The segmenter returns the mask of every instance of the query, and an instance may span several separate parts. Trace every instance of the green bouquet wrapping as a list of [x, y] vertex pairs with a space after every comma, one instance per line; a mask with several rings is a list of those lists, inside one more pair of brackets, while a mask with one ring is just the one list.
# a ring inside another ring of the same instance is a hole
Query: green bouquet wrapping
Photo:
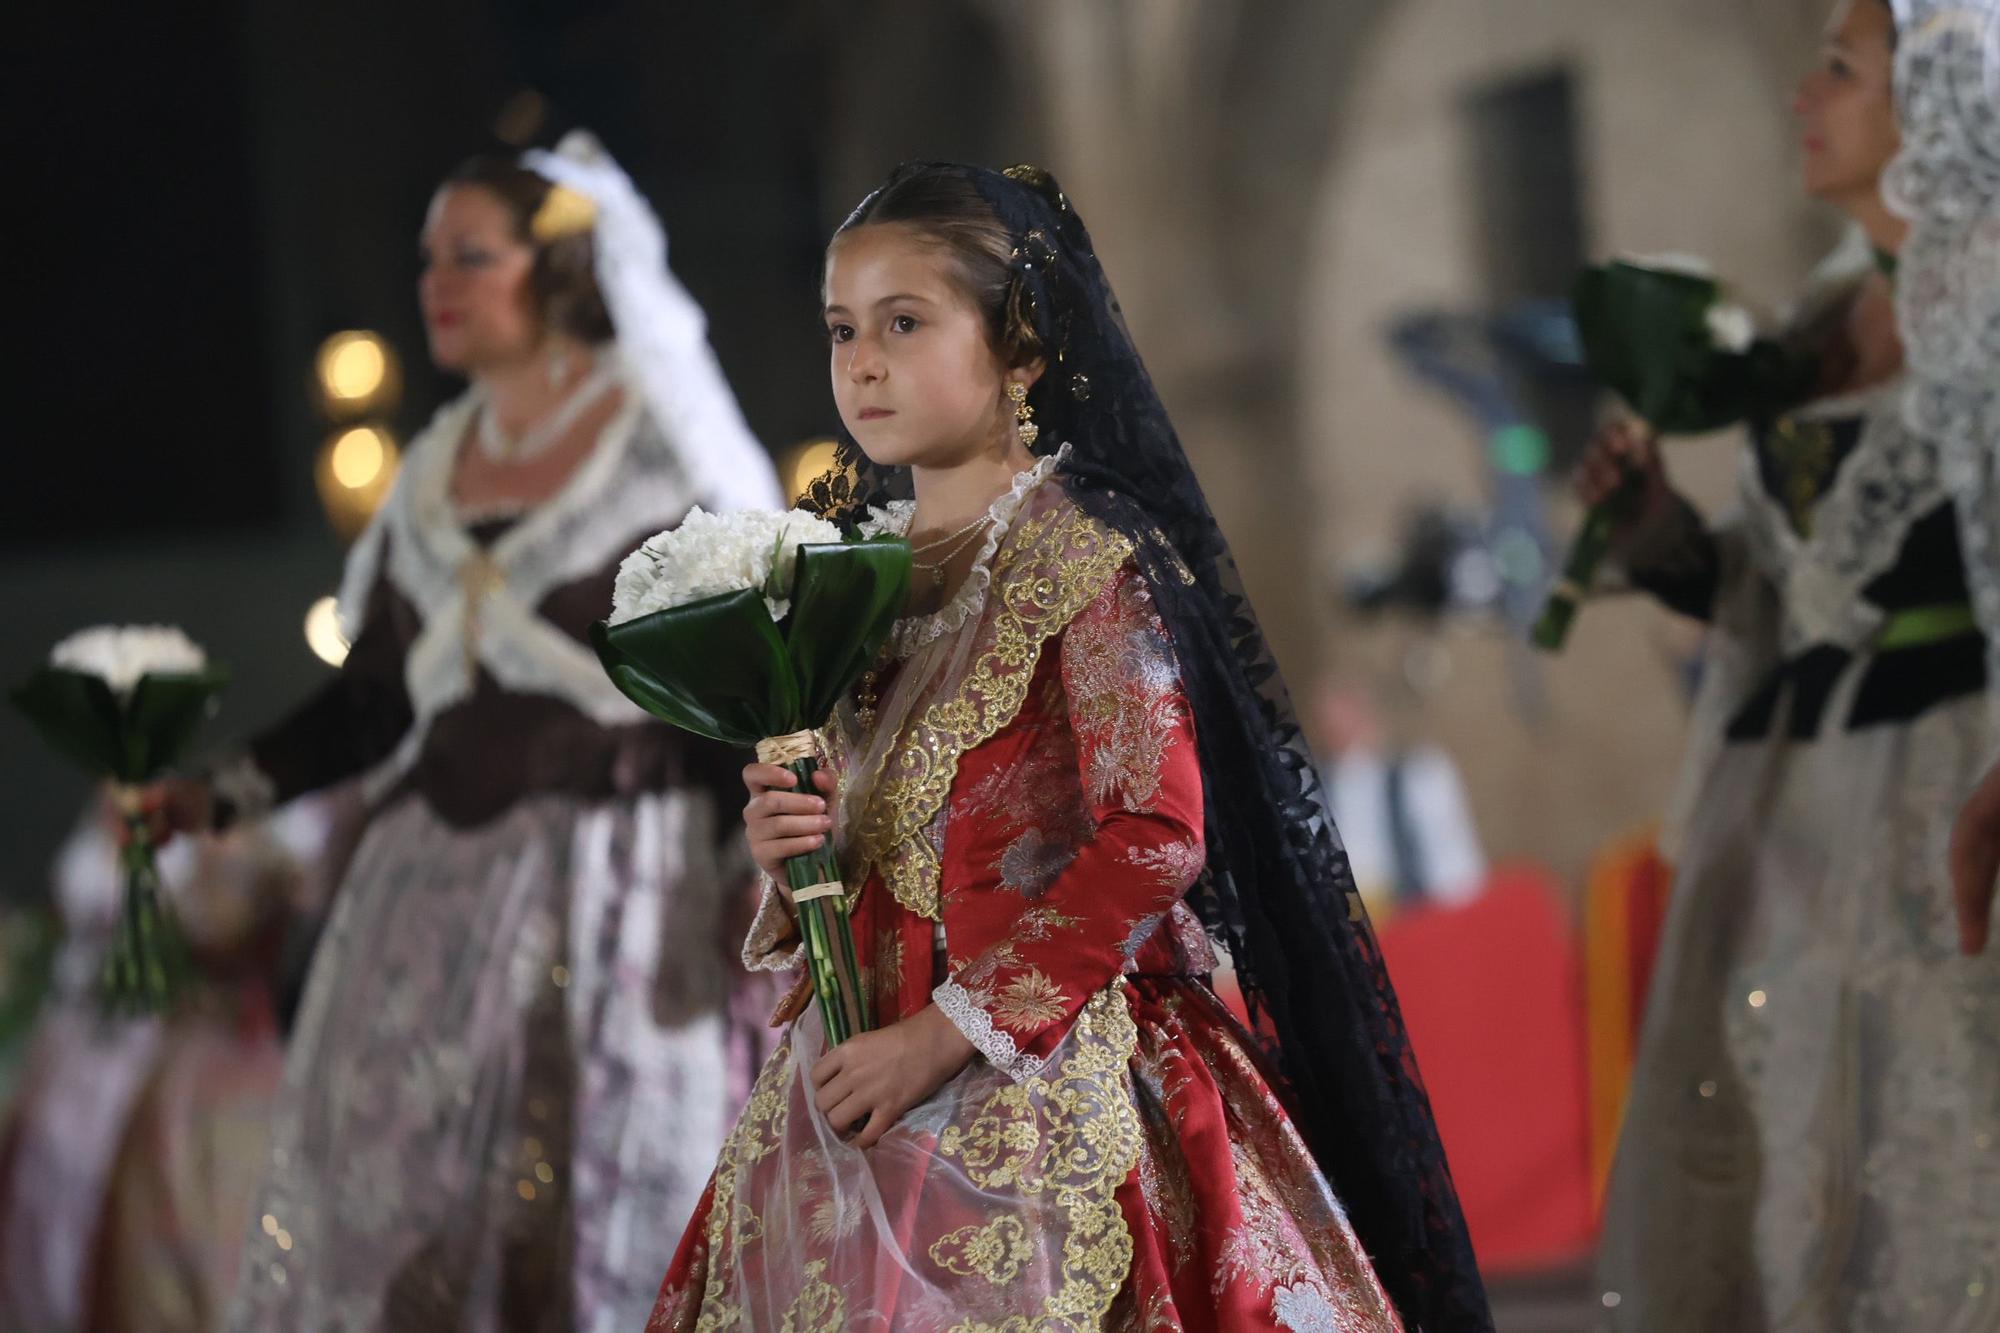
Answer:
[[[712, 515], [695, 508], [678, 528], [651, 539], [621, 565], [611, 618], [592, 627], [592, 641], [607, 673], [622, 693], [653, 716], [695, 734], [757, 750], [761, 760], [788, 767], [808, 794], [822, 755], [815, 734], [824, 727], [839, 700], [874, 662], [903, 607], [912, 565], [908, 543], [892, 538], [851, 539], [829, 522], [799, 511]], [[869, 999], [861, 979], [838, 861], [829, 838], [820, 848], [785, 863], [811, 979], [830, 1046], [873, 1027]]]
[[[1810, 382], [1813, 366], [1798, 354], [1771, 339], [1756, 336], [1749, 313], [1725, 300], [1721, 284], [1688, 262], [1617, 261], [1585, 269], [1573, 292], [1574, 315], [1586, 367], [1598, 382], [1619, 395], [1639, 418], [1660, 434], [1697, 434], [1718, 430], [1797, 401]], [[1636, 478], [1590, 509], [1531, 635], [1538, 646], [1555, 652], [1564, 645], [1578, 608], [1592, 586], [1616, 525], [1629, 514], [1637, 493]]]
[[170, 906], [161, 897], [154, 842], [140, 800], [140, 789], [180, 762], [202, 723], [215, 712], [229, 677], [180, 631], [169, 627], [109, 626], [82, 631], [58, 644], [49, 662], [12, 691], [12, 701], [54, 749], [81, 765], [94, 778], [113, 783], [128, 835], [120, 860], [124, 881], [124, 900], [115, 939], [104, 966], [100, 990], [113, 1013], [136, 1014], [163, 1012], [185, 993], [194, 973]]

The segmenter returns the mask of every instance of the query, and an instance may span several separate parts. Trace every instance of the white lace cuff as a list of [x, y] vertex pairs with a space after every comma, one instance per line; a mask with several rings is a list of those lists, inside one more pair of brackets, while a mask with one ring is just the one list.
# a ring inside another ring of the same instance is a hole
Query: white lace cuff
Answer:
[[742, 951], [743, 965], [751, 971], [782, 971], [797, 966], [803, 959], [803, 944], [786, 901], [771, 876], [759, 872], [762, 889], [758, 909], [748, 931]]
[[1011, 1035], [997, 1027], [973, 994], [957, 982], [948, 980], [933, 989], [932, 999], [939, 1009], [992, 1065], [1017, 1084], [1040, 1075], [1047, 1061], [1020, 1051]]
[[256, 764], [246, 751], [221, 762], [207, 772], [207, 780], [218, 805], [218, 814], [231, 824], [249, 823], [263, 818], [275, 808], [277, 794], [275, 784]]

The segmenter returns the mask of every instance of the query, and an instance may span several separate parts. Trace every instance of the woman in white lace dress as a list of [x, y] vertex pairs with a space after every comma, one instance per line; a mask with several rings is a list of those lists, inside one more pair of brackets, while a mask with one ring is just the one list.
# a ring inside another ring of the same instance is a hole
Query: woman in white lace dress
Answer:
[[365, 773], [372, 811], [317, 953], [291, 1048], [232, 1326], [241, 1330], [629, 1330], [645, 1323], [663, 1253], [689, 1216], [760, 1053], [731, 1047], [761, 1041], [762, 1017], [732, 1018], [734, 908], [747, 903], [749, 863], [717, 805], [735, 758], [648, 720], [610, 686], [584, 637], [606, 613], [619, 558], [698, 503], [714, 509], [777, 504], [775, 479], [708, 349], [702, 312], [664, 267], [664, 236], [629, 181], [592, 142], [556, 153], [474, 161], [443, 184], [426, 219], [421, 297], [433, 358], [473, 382], [413, 443], [392, 495], [350, 557], [341, 604], [353, 645], [339, 678], [206, 779], [172, 783], [162, 796], [175, 826], [206, 826], [354, 773]]
[[1996, 749], [1986, 639], [1973, 602], [1981, 550], [1954, 503], [1946, 450], [1906, 418], [1911, 386], [1897, 325], [1896, 258], [1908, 227], [1884, 202], [1883, 174], [1898, 151], [1898, 28], [1886, 0], [1846, 0], [1834, 14], [1824, 59], [1798, 95], [1809, 190], [1851, 214], [1875, 249], [1876, 264], [1818, 291], [1791, 334], [1822, 367], [1816, 399], [1758, 426], [1742, 465], [1739, 514], [1712, 528], [1668, 487], [1651, 444], [1632, 429], [1609, 432], [1586, 465], [1583, 492], [1595, 499], [1632, 463], [1648, 478], [1648, 502], [1622, 538], [1622, 559], [1635, 584], [1711, 625], [1671, 907], [1607, 1205], [1600, 1264], [1606, 1322], [1611, 1329], [1703, 1333], [2000, 1329], [2000, 959], [1959, 955], [1945, 850], [1951, 817]]

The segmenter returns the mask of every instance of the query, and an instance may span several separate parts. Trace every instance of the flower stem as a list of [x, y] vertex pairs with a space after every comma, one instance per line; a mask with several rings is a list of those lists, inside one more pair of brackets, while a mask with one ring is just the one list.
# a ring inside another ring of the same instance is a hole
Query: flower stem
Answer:
[[[814, 898], [798, 905], [798, 916], [810, 975], [830, 1047], [873, 1027], [870, 1007], [857, 959], [847, 900], [844, 893]], [[841, 882], [838, 861], [830, 842], [812, 852], [788, 859], [785, 868], [788, 884], [795, 893], [816, 885]], [[799, 780], [798, 791], [811, 791], [818, 760], [808, 756], [787, 765]]]
[[123, 904], [112, 948], [104, 963], [99, 987], [105, 1009], [113, 1015], [141, 1015], [165, 1012], [184, 994], [192, 974], [191, 964], [170, 907], [162, 900], [154, 847], [144, 817], [135, 811], [127, 816], [128, 840], [120, 856], [124, 880]]
[[1546, 600], [1540, 616], [1531, 631], [1532, 643], [1546, 651], [1559, 652], [1565, 645], [1582, 600], [1594, 585], [1601, 562], [1610, 548], [1614, 526], [1631, 511], [1643, 483], [1637, 473], [1629, 473], [1618, 488], [1588, 509], [1583, 525], [1570, 548], [1561, 575]]

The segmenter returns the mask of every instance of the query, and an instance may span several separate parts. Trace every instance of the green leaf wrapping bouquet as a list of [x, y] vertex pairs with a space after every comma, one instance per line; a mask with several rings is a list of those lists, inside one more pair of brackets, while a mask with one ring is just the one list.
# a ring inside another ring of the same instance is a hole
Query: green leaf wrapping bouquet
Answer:
[[[823, 754], [816, 737], [840, 699], [874, 662], [904, 605], [911, 566], [910, 548], [898, 538], [847, 538], [836, 525], [802, 511], [710, 514], [696, 507], [677, 528], [648, 540], [620, 565], [611, 618], [592, 627], [592, 641], [607, 672], [620, 691], [656, 718], [704, 737], [757, 749], [760, 759], [790, 768], [806, 793]], [[830, 1046], [872, 1027], [869, 999], [861, 981], [838, 860], [830, 841], [786, 863], [808, 967]]]
[[[1585, 269], [1573, 291], [1574, 316], [1586, 366], [1600, 384], [1618, 394], [1638, 417], [1660, 434], [1701, 434], [1787, 408], [1804, 396], [1814, 369], [1808, 360], [1772, 339], [1758, 336], [1750, 313], [1727, 300], [1722, 285], [1697, 261], [1667, 257], [1651, 260], [1619, 260]], [[1537, 645], [1553, 651], [1562, 648], [1581, 601], [1591, 588], [1615, 526], [1634, 502], [1636, 485], [1627, 486], [1591, 508], [1532, 634]]]
[[11, 692], [12, 701], [54, 749], [79, 764], [92, 778], [113, 783], [129, 835], [120, 857], [126, 890], [114, 944], [104, 966], [101, 989], [108, 1008], [115, 1013], [159, 1013], [184, 994], [193, 975], [188, 953], [169, 906], [161, 897], [155, 849], [138, 791], [181, 761], [201, 724], [215, 712], [229, 673], [209, 663], [204, 652], [177, 628], [156, 626], [103, 626], [82, 631], [58, 643], [47, 663]]

